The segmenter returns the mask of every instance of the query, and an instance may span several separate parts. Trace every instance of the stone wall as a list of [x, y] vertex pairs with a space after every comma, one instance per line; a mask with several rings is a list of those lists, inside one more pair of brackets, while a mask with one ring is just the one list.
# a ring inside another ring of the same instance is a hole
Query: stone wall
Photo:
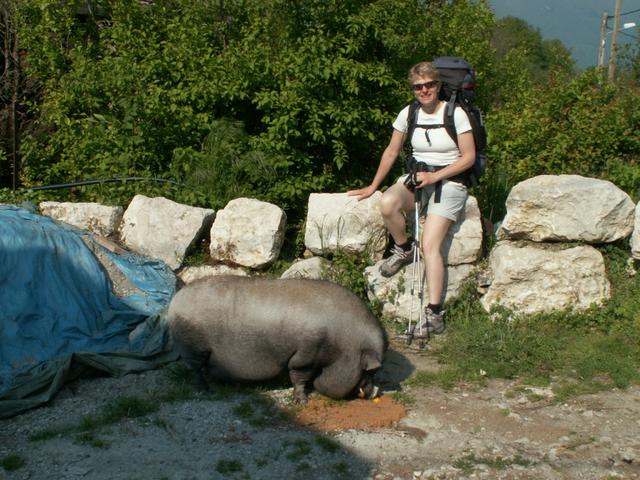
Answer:
[[[640, 259], [640, 204], [634, 205], [628, 195], [610, 182], [573, 175], [542, 175], [515, 185], [506, 200], [507, 213], [496, 233], [496, 243], [483, 260], [483, 239], [494, 232], [484, 232], [477, 200], [469, 195], [463, 216], [451, 228], [443, 247], [447, 265], [444, 301], [457, 296], [465, 283], [477, 277], [483, 306], [488, 310], [495, 305], [503, 305], [517, 312], [533, 313], [566, 309], [578, 310], [605, 303], [611, 294], [602, 256], [594, 246], [629, 238], [632, 257]], [[267, 267], [279, 257], [286, 229], [286, 215], [279, 206], [249, 198], [234, 199], [219, 211], [182, 205], [163, 198], [149, 198], [138, 194], [125, 209], [95, 204], [44, 202], [40, 205], [42, 213], [116, 242], [126, 248], [165, 262], [187, 283], [203, 276], [223, 274], [250, 275]], [[305, 258], [297, 259], [283, 275], [323, 278], [331, 267], [331, 256], [337, 251], [366, 253], [374, 263], [363, 272], [368, 284], [370, 297], [381, 301], [386, 315], [403, 319], [416, 314], [417, 274], [411, 264], [390, 278], [381, 277], [379, 267], [388, 238], [379, 209], [381, 193], [359, 202], [343, 193], [316, 193], [309, 196], [305, 229]], [[183, 262], [188, 249], [204, 241], [210, 244], [210, 257], [204, 266], [184, 267]]]

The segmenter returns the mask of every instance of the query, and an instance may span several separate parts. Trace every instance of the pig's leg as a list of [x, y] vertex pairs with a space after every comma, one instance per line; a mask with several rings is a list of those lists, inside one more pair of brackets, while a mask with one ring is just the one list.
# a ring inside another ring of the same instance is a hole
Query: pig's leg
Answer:
[[289, 372], [290, 377], [294, 390], [294, 397], [295, 401], [303, 405], [308, 402], [308, 387], [312, 378], [313, 378], [315, 371], [312, 369], [294, 369]]
[[306, 404], [308, 400], [308, 393], [312, 380], [318, 373], [318, 368], [313, 366], [319, 363], [320, 347], [323, 343], [327, 333], [322, 329], [318, 331], [308, 332], [306, 338], [300, 340], [301, 346], [291, 358], [288, 363], [289, 373], [294, 390], [294, 399], [301, 404]]
[[183, 361], [193, 370], [195, 375], [194, 380], [194, 385], [197, 389], [204, 390], [208, 390], [208, 387], [205, 376], [205, 372], [207, 369], [207, 365], [211, 351], [197, 351], [177, 341], [178, 350]]

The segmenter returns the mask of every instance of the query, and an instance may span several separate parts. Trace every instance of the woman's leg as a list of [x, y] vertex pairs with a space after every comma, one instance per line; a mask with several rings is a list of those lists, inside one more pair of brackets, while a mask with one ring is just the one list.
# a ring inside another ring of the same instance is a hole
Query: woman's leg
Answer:
[[439, 305], [442, 300], [442, 295], [444, 288], [445, 267], [442, 252], [442, 244], [450, 227], [453, 222], [449, 219], [438, 215], [429, 214], [426, 218], [423, 229], [422, 241], [423, 253], [426, 271], [426, 278], [428, 294], [428, 300], [430, 304]]
[[411, 212], [414, 208], [414, 194], [401, 183], [396, 183], [383, 193], [380, 204], [381, 212], [386, 227], [393, 238], [396, 245], [400, 245], [405, 244], [408, 240], [406, 229], [406, 221], [403, 212]]

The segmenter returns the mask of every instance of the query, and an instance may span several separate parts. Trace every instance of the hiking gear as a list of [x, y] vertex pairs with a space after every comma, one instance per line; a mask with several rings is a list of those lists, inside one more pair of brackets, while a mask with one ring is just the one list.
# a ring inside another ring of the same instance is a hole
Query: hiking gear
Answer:
[[[472, 129], [476, 150], [476, 157], [473, 165], [466, 171], [447, 180], [462, 183], [468, 187], [472, 187], [477, 185], [486, 168], [486, 132], [481, 112], [474, 103], [475, 72], [470, 64], [465, 60], [459, 57], [438, 57], [431, 62], [440, 72], [442, 87], [440, 91], [440, 99], [446, 101], [443, 116], [443, 123], [423, 125], [417, 123], [420, 104], [416, 99], [409, 107], [407, 137], [410, 143], [416, 127], [424, 129], [427, 140], [430, 145], [429, 129], [445, 128], [452, 140], [458, 145], [458, 137], [455, 129], [454, 112], [456, 107], [460, 107], [467, 113]], [[408, 163], [416, 161], [411, 153], [408, 158]], [[439, 194], [434, 201], [439, 202]], [[417, 84], [422, 88], [422, 84]]]
[[435, 304], [429, 303], [427, 306], [433, 313], [438, 314], [442, 309], [442, 308], [441, 304]]
[[412, 247], [406, 250], [396, 244], [392, 249], [392, 255], [386, 259], [384, 263], [380, 267], [380, 273], [385, 277], [390, 277], [396, 274], [403, 267], [411, 263], [413, 257], [412, 253], [415, 247]]
[[413, 336], [415, 338], [424, 338], [428, 339], [431, 335], [437, 335], [443, 333], [445, 329], [444, 316], [444, 311], [435, 314], [428, 305], [424, 310], [424, 320], [414, 329]]
[[412, 261], [412, 281], [410, 294], [411, 298], [409, 313], [409, 319], [406, 334], [406, 341], [407, 345], [411, 344], [413, 337], [413, 331], [412, 326], [416, 283], [418, 288], [419, 310], [419, 321], [420, 325], [423, 321], [424, 280], [424, 271], [421, 267], [420, 257], [421, 253], [420, 226], [420, 218], [422, 191], [416, 188], [414, 194], [414, 241]]
[[420, 183], [417, 178], [417, 172], [434, 171], [429, 169], [429, 167], [423, 162], [417, 162], [411, 157], [413, 163], [407, 165], [408, 174], [404, 181], [404, 185], [411, 191], [414, 192], [416, 186]]

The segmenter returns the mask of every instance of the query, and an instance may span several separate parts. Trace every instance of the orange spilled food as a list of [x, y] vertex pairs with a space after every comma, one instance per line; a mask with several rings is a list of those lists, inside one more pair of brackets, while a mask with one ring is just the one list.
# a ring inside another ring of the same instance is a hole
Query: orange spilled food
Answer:
[[360, 399], [337, 403], [320, 398], [310, 400], [306, 406], [300, 410], [296, 416], [297, 422], [306, 427], [321, 431], [335, 431], [352, 429], [367, 430], [373, 430], [391, 427], [407, 414], [406, 407], [393, 401], [389, 396], [381, 396], [371, 400], [364, 400]]

